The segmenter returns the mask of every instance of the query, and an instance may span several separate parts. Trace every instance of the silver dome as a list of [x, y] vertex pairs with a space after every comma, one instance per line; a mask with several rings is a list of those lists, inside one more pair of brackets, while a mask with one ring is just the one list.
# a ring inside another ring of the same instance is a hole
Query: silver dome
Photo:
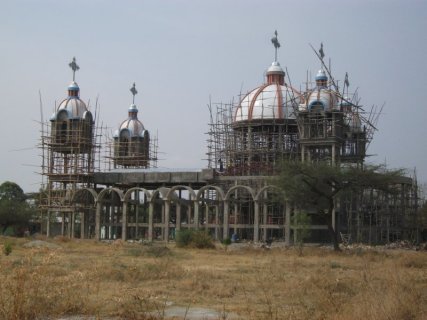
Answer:
[[233, 120], [233, 122], [252, 120], [263, 120], [286, 119], [294, 119], [296, 118], [294, 110], [301, 101], [301, 95], [294, 89], [286, 85], [281, 85], [277, 83], [266, 84], [251, 91], [243, 98], [235, 110]]
[[311, 92], [307, 100], [306, 108], [310, 111], [313, 107], [321, 107], [325, 111], [330, 111], [334, 110], [339, 109], [337, 103], [337, 97], [336, 93], [331, 90], [327, 89], [323, 87], [318, 87]]

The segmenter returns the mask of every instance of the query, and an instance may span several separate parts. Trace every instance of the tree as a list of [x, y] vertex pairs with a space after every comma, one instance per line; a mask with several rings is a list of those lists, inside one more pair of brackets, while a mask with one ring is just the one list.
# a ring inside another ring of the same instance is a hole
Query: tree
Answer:
[[0, 226], [3, 234], [10, 226], [18, 227], [27, 225], [29, 221], [33, 215], [34, 211], [31, 207], [26, 201], [26, 197], [21, 187], [13, 182], [7, 181], [0, 185]]
[[340, 250], [338, 240], [337, 234], [332, 225], [332, 215], [338, 198], [346, 192], [350, 192], [359, 193], [368, 188], [372, 188], [392, 193], [396, 191], [395, 187], [397, 182], [403, 177], [404, 171], [400, 169], [398, 170], [387, 170], [382, 166], [366, 166], [362, 168], [354, 167], [344, 167], [332, 166], [324, 162], [312, 163], [306, 163], [295, 161], [288, 161], [283, 164], [280, 175], [273, 182], [284, 192], [286, 199], [294, 204], [297, 208], [315, 210], [325, 221], [335, 250]]

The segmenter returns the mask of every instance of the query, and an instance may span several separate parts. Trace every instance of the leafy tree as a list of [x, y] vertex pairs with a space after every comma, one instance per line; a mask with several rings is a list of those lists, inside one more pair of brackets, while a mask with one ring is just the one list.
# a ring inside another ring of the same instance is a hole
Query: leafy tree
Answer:
[[33, 215], [34, 211], [31, 207], [26, 201], [26, 197], [21, 187], [13, 182], [6, 181], [0, 185], [0, 226], [3, 234], [10, 226], [18, 227], [27, 225], [29, 221]]
[[313, 163], [307, 163], [295, 161], [284, 162], [280, 175], [273, 182], [284, 191], [286, 199], [295, 204], [298, 208], [315, 210], [325, 221], [335, 249], [340, 251], [337, 234], [332, 225], [332, 215], [338, 198], [346, 192], [352, 192], [357, 193], [370, 188], [381, 190], [392, 193], [396, 191], [395, 188], [396, 184], [403, 176], [403, 170], [387, 170], [382, 166], [365, 166], [364, 168], [352, 167], [344, 167], [332, 166], [323, 162]]

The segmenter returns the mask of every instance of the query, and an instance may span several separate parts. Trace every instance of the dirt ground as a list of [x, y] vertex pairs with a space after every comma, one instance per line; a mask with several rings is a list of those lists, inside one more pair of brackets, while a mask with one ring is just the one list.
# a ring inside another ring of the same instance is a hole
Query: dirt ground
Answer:
[[427, 312], [427, 251], [377, 248], [357, 246], [336, 253], [327, 247], [305, 247], [302, 251], [277, 244], [270, 248], [249, 244], [234, 244], [227, 247], [217, 243], [217, 248], [208, 250], [176, 248], [173, 243], [166, 246], [160, 243], [146, 244], [117, 241], [108, 243], [88, 240], [72, 240], [61, 238], [44, 241], [0, 237], [0, 249], [7, 243], [12, 244], [12, 252], [7, 256], [0, 252], [0, 319], [256, 319], [424, 319]]

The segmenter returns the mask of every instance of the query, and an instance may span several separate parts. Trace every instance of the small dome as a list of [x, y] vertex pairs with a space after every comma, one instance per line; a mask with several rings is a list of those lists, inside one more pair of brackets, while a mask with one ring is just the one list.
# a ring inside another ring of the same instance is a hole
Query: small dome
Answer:
[[327, 78], [325, 71], [322, 69], [320, 69], [317, 74], [315, 78], [316, 81], [322, 81], [320, 80], [326, 81], [328, 80], [328, 76]]
[[77, 83], [74, 81], [72, 81], [68, 87], [68, 90], [73, 91], [79, 91], [79, 87]]
[[144, 137], [144, 133], [145, 129], [142, 123], [142, 122], [137, 119], [129, 118], [121, 123], [118, 130], [116, 130], [113, 136], [115, 138], [119, 137], [120, 133], [124, 130], [127, 130], [129, 133], [129, 137]]
[[328, 89], [321, 87], [322, 88], [317, 88], [312, 91], [309, 96], [307, 102], [307, 107], [308, 111], [315, 110], [330, 111], [337, 109], [337, 97], [336, 93]]
[[131, 104], [128, 110], [128, 112], [138, 112], [138, 109], [136, 105], [135, 104]]
[[274, 84], [266, 84], [251, 91], [243, 98], [234, 113], [233, 122], [247, 121], [285, 119], [296, 119], [294, 109], [302, 101], [300, 93], [285, 84], [284, 86], [274, 82]]
[[275, 60], [267, 70], [267, 75], [272, 74], [280, 74], [284, 75], [285, 73], [281, 67], [279, 62], [276, 61]]
[[56, 120], [57, 115], [63, 110], [65, 110], [67, 114], [67, 118], [70, 119], [83, 119], [85, 114], [88, 110], [85, 103], [77, 97], [67, 97], [69, 98], [63, 100], [60, 104], [56, 112], [52, 117], [51, 119]]

